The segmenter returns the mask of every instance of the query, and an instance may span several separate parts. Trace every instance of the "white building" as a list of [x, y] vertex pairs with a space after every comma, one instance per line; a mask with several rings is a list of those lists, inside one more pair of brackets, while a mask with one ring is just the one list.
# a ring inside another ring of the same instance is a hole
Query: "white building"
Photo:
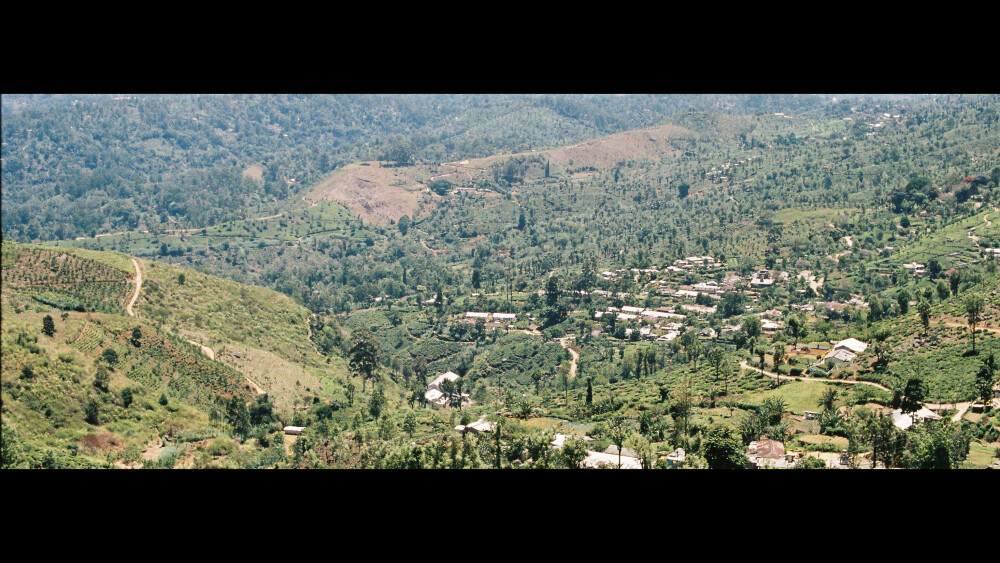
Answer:
[[440, 386], [443, 381], [448, 380], [453, 382], [459, 379], [458, 375], [450, 371], [440, 375], [429, 384], [425, 393], [425, 398], [428, 402], [442, 406], [447, 405], [448, 399], [441, 389]]

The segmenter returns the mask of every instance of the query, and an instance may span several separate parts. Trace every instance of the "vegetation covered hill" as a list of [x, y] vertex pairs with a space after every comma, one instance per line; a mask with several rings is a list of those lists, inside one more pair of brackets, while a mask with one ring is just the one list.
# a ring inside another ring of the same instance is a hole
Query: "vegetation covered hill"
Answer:
[[[113, 251], [140, 256], [145, 280], [136, 308], [138, 320], [200, 346], [267, 392], [280, 420], [306, 427], [277, 465], [301, 467], [572, 467], [613, 445], [644, 466], [673, 464], [665, 455], [683, 448], [687, 467], [743, 467], [750, 443], [770, 438], [804, 457], [803, 466], [984, 467], [993, 461], [1000, 436], [995, 411], [974, 407], [996, 384], [997, 253], [1000, 210], [1000, 116], [996, 95], [899, 98], [763, 97], [430, 97], [240, 98], [217, 142], [164, 153], [162, 187], [184, 181], [183, 198], [150, 206], [143, 225], [118, 222], [124, 232], [72, 241], [65, 231], [45, 248]], [[8, 178], [16, 193], [4, 234], [29, 237], [31, 205], [49, 206], [46, 175], [16, 167]], [[162, 128], [194, 135], [211, 114], [229, 119], [215, 98], [156, 101], [170, 114], [201, 108], [185, 126]], [[942, 418], [899, 429], [889, 414], [917, 413], [924, 406]], [[276, 438], [265, 432], [237, 448], [262, 457]], [[80, 198], [129, 199], [93, 186], [77, 189]], [[340, 137], [337, 122], [354, 128], [320, 166], [323, 150]], [[3, 259], [30, 278], [36, 263]], [[203, 158], [216, 153], [229, 163], [208, 169]], [[73, 213], [68, 229], [88, 222], [86, 213]], [[102, 118], [117, 123], [119, 114], [102, 104]], [[26, 147], [19, 128], [4, 141]], [[235, 464], [264, 464], [246, 452]], [[433, 380], [443, 399], [424, 394]], [[126, 134], [126, 154], [139, 150]], [[229, 422], [227, 436], [245, 437]]]
[[[267, 215], [276, 201], [295, 195], [299, 186], [310, 185], [339, 165], [388, 156], [431, 163], [557, 146], [629, 129], [657, 124], [666, 116], [689, 107], [731, 107], [733, 112], [775, 103], [774, 99], [747, 100], [732, 96], [705, 98], [686, 96], [345, 96], [274, 95], [260, 96], [121, 96], [37, 98], [4, 96], [3, 159], [3, 227], [5, 236], [24, 241], [64, 239], [125, 230], [205, 227], [249, 213]], [[264, 171], [259, 180], [242, 174], [245, 169], [258, 166]], [[820, 101], [808, 96], [797, 99], [797, 105], [807, 107]]]
[[[240, 373], [204, 357], [198, 349], [150, 325], [123, 316], [73, 312], [51, 315], [39, 313], [12, 314], [5, 306], [2, 334], [3, 359], [2, 377], [4, 441], [11, 440], [23, 453], [22, 464], [32, 467], [103, 467], [117, 462], [169, 467], [191, 452], [184, 444], [221, 436], [225, 405], [233, 398], [250, 401], [251, 394]], [[50, 336], [41, 331], [46, 316], [53, 319], [54, 333]], [[159, 437], [167, 436], [173, 443], [164, 449]]]

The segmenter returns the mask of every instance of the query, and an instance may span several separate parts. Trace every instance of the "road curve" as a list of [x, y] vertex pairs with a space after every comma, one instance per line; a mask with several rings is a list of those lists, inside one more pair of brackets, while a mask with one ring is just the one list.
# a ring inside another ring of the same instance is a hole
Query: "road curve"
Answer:
[[853, 384], [863, 384], [873, 386], [891, 393], [891, 389], [878, 383], [868, 381], [821, 378], [797, 376], [786, 376], [777, 374], [749, 365], [745, 359], [740, 364], [741, 368], [757, 371], [769, 377], [778, 379], [782, 381], [794, 381], [817, 382], [837, 383], [850, 385]]

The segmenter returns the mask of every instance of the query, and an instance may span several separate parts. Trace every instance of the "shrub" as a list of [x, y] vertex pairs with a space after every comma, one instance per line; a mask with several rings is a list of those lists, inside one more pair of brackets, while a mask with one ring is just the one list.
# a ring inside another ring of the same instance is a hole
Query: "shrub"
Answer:
[[110, 348], [106, 348], [102, 353], [102, 359], [112, 366], [116, 365], [118, 361], [118, 355], [116, 351]]
[[96, 425], [100, 425], [99, 414], [99, 404], [95, 399], [91, 398], [85, 408], [85, 419], [89, 424]]
[[94, 386], [102, 391], [107, 392], [110, 379], [110, 376], [107, 369], [102, 365], [98, 365], [97, 371], [95, 375]]

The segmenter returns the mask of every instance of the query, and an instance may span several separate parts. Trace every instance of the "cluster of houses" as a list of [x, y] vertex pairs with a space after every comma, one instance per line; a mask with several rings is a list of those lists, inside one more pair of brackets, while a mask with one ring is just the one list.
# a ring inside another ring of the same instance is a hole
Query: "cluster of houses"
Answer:
[[693, 256], [680, 259], [674, 261], [673, 266], [674, 266], [683, 270], [688, 270], [696, 268], [709, 268], [709, 269], [722, 267], [726, 264], [720, 261], [716, 261], [712, 256]]
[[943, 420], [941, 416], [925, 407], [923, 407], [919, 410], [911, 414], [903, 413], [901, 409], [894, 410], [891, 414], [892, 419], [895, 426], [903, 430], [910, 428], [913, 424], [928, 420], [934, 420], [938, 421]]
[[[783, 469], [792, 468], [805, 457], [815, 457], [823, 460], [829, 469], [845, 469], [850, 467], [846, 449], [838, 453], [813, 452], [804, 456], [799, 452], [790, 452], [786, 451], [783, 443], [775, 440], [764, 439], [751, 442], [747, 449], [746, 455], [749, 469]], [[870, 468], [869, 462], [863, 461], [859, 464], [859, 468]]]
[[[786, 452], [783, 442], [774, 440], [762, 439], [750, 443], [746, 451], [747, 467], [753, 469], [776, 468], [792, 468], [799, 462], [802, 456], [799, 452]], [[583, 468], [616, 468], [627, 469], [642, 469], [642, 464], [637, 454], [628, 448], [623, 448], [620, 453], [616, 445], [611, 445], [603, 451], [587, 450], [587, 456], [579, 465]], [[679, 448], [668, 454], [659, 457], [659, 461], [665, 461], [669, 468], [682, 468], [686, 460], [686, 453], [683, 448]], [[846, 451], [839, 454], [815, 454], [825, 460], [829, 468], [847, 468]], [[551, 444], [554, 449], [561, 449], [569, 436], [557, 434]], [[596, 440], [584, 435], [583, 440], [592, 442]]]
[[[622, 469], [642, 469], [642, 464], [635, 452], [627, 448], [623, 448], [620, 456], [617, 446], [611, 444], [608, 448], [601, 452], [590, 450], [587, 451], [587, 456], [581, 463], [581, 468], [590, 468], [594, 469], [605, 468], [617, 468], [620, 462]], [[563, 434], [556, 434], [555, 439], [550, 443], [554, 449], [561, 449], [566, 441], [567, 436]], [[590, 442], [595, 441], [592, 437], [584, 436], [583, 440]]]
[[486, 312], [476, 312], [470, 311], [465, 313], [464, 318], [458, 322], [469, 324], [474, 324], [482, 319], [484, 326], [487, 330], [507, 329], [510, 323], [516, 322], [517, 313], [504, 313], [496, 312], [492, 313]]
[[486, 421], [484, 417], [480, 417], [480, 419], [467, 425], [459, 425], [455, 427], [455, 430], [461, 433], [466, 433], [479, 434], [493, 432], [496, 427], [496, 423]]
[[849, 305], [860, 309], [869, 310], [871, 306], [858, 297], [853, 297], [847, 301], [839, 302], [832, 301], [828, 302], [817, 301], [803, 304], [791, 304], [792, 309], [797, 311], [810, 312], [825, 309], [832, 313], [838, 314], [842, 314]]
[[[597, 311], [594, 315], [594, 319], [603, 319], [605, 315], [615, 315], [616, 320], [628, 322], [640, 319], [654, 324], [650, 326], [643, 326], [639, 328], [640, 335], [644, 338], [655, 341], [668, 342], [677, 337], [682, 326], [682, 322], [686, 315], [676, 313], [672, 308], [661, 307], [656, 309], [649, 309], [631, 306], [623, 306], [620, 310], [616, 307], [608, 307], [607, 311]], [[626, 336], [632, 335], [633, 329], [628, 327], [625, 331]], [[663, 333], [653, 332], [653, 328], [667, 332]], [[676, 320], [668, 322], [669, 318]]]
[[[705, 175], [716, 183], [728, 181], [728, 175], [729, 171], [738, 166], [751, 162], [756, 157], [750, 156], [750, 157], [733, 162], [727, 162], [719, 166], [713, 166]], [[784, 116], [783, 113], [776, 113], [775, 116], [782, 116], [791, 119], [791, 116]]]

